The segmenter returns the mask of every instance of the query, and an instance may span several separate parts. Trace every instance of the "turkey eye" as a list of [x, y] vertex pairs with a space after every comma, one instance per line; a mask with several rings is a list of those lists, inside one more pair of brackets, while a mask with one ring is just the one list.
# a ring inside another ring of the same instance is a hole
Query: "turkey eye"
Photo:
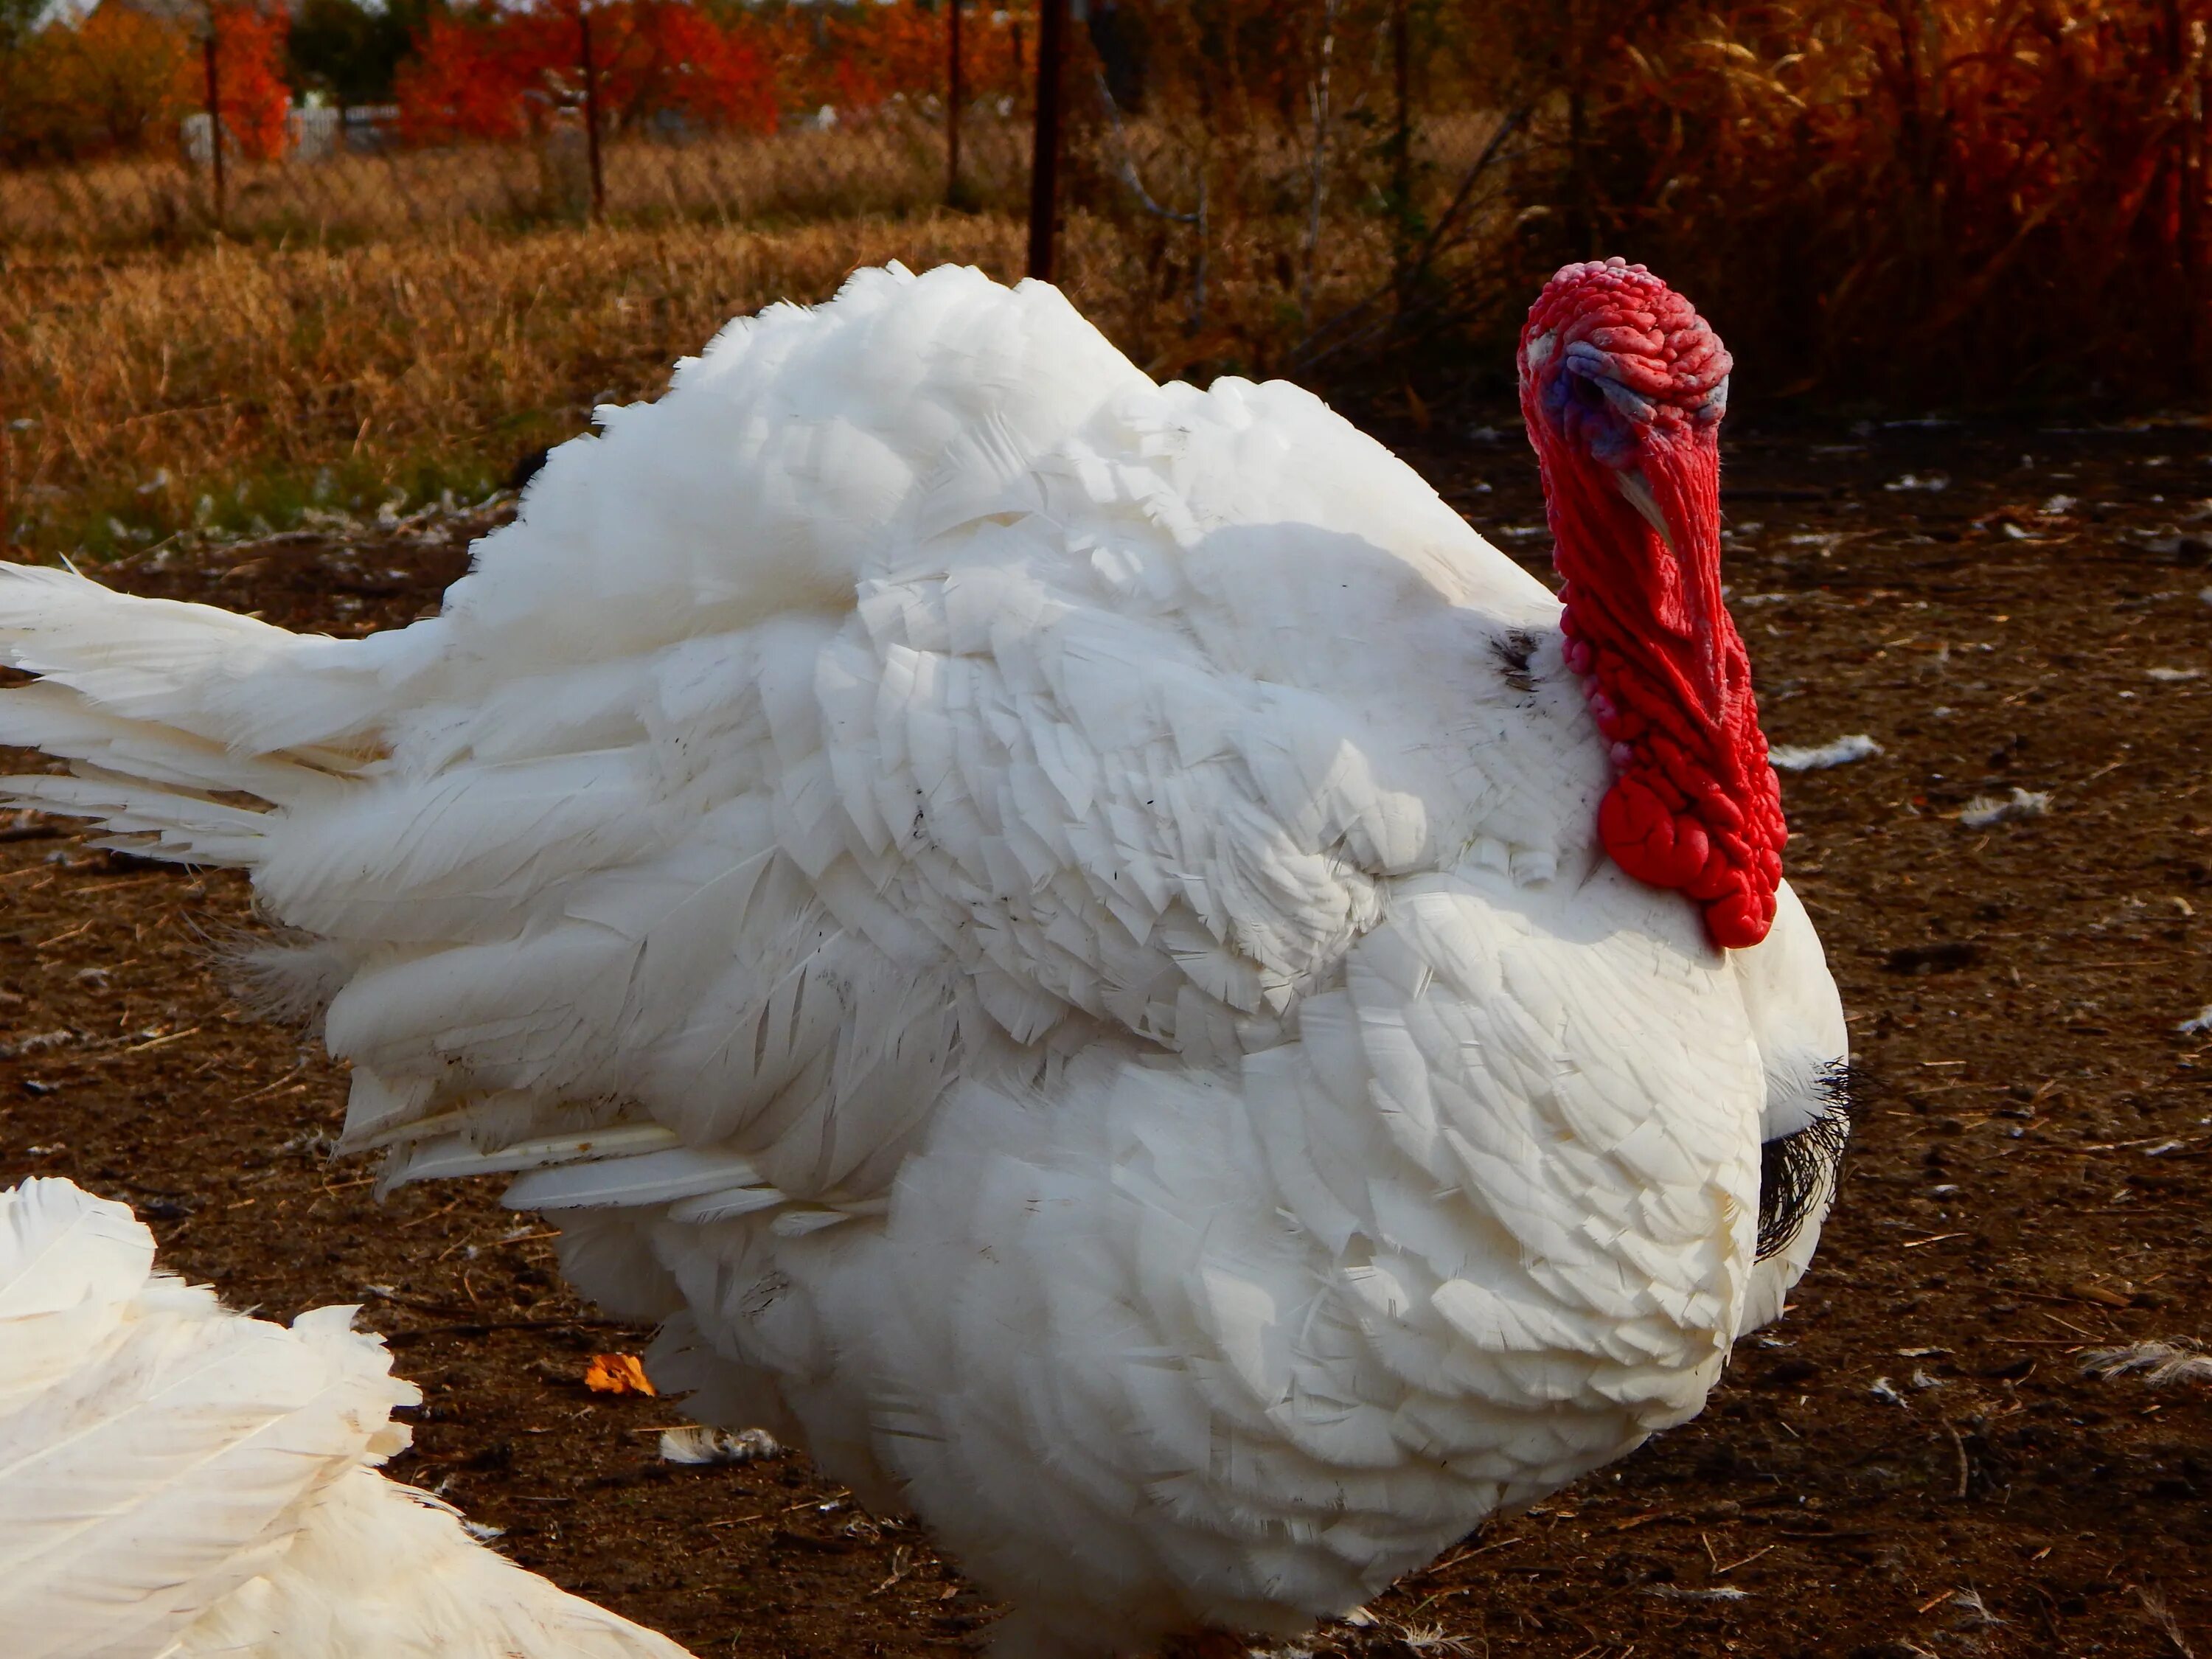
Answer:
[[1607, 401], [1604, 392], [1594, 378], [1577, 374], [1573, 377], [1573, 397], [1584, 408], [1595, 410], [1603, 408]]

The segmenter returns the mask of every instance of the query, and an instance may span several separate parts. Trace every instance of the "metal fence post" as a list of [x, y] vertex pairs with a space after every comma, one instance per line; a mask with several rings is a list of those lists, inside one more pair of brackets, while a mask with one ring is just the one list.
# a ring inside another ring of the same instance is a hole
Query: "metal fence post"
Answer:
[[2200, 228], [2203, 191], [2203, 24], [2186, 19], [2179, 0], [2166, 0], [2164, 7], [2171, 94], [2182, 119], [2174, 125], [2172, 164], [2176, 177], [2176, 248], [2184, 305], [2180, 307], [2184, 389], [2191, 392], [2200, 391], [2205, 369], [2203, 330], [2199, 313], [2203, 248]]
[[1406, 302], [1405, 281], [1414, 225], [1412, 196], [1411, 126], [1411, 26], [1409, 0], [1394, 0], [1390, 24], [1395, 111], [1390, 148], [1393, 204], [1395, 211], [1393, 265], [1401, 307]]
[[1028, 276], [1048, 282], [1054, 278], [1057, 207], [1056, 195], [1061, 117], [1061, 72], [1069, 0], [1040, 0], [1028, 262]]
[[961, 0], [947, 0], [949, 28], [946, 117], [948, 155], [945, 202], [948, 208], [957, 208], [959, 204], [960, 146], [963, 83]]
[[213, 222], [218, 233], [224, 228], [226, 188], [223, 134], [221, 105], [219, 62], [216, 12], [210, 7], [209, 31], [204, 43], [206, 112], [209, 118], [211, 168]]
[[604, 220], [604, 190], [600, 143], [598, 78], [593, 53], [588, 4], [579, 4], [581, 74], [583, 82], [584, 108], [592, 218], [596, 223]]
[[1391, 22], [1394, 88], [1395, 102], [1393, 161], [1394, 186], [1402, 206], [1409, 198], [1411, 123], [1410, 103], [1411, 55], [1409, 0], [1395, 0]]

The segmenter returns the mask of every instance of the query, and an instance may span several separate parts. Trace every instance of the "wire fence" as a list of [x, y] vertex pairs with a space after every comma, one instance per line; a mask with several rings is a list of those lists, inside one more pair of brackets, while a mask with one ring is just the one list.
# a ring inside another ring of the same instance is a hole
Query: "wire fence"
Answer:
[[560, 110], [526, 138], [410, 144], [399, 138], [396, 108], [294, 111], [295, 139], [280, 158], [258, 160], [210, 143], [207, 115], [187, 117], [176, 151], [0, 171], [0, 243], [116, 251], [220, 234], [240, 240], [388, 238], [469, 222], [517, 228], [597, 218], [632, 225], [676, 218], [750, 222], [916, 210], [945, 204], [1011, 205], [1022, 200], [1030, 169], [1027, 123], [992, 108], [966, 112], [956, 185], [942, 113], [926, 99], [849, 118], [797, 121], [772, 134], [731, 133], [669, 123], [635, 132], [593, 134], [585, 121]]
[[[192, 245], [397, 245], [455, 232], [594, 225], [614, 235], [673, 224], [801, 231], [887, 256], [880, 225], [964, 215], [1028, 241], [1030, 270], [1049, 270], [1057, 235], [1077, 299], [1146, 362], [1322, 375], [1444, 332], [1496, 349], [1513, 306], [1559, 259], [1619, 252], [1648, 261], [1701, 301], [1764, 390], [1952, 395], [2199, 395], [2212, 380], [2212, 39], [2201, 0], [0, 0], [0, 258], [81, 260]], [[299, 74], [302, 34], [332, 9], [401, 28], [374, 94]], [[947, 240], [922, 225], [913, 246], [973, 258]], [[9, 35], [25, 6], [51, 21]]]
[[[44, 82], [70, 90], [41, 111], [0, 72], [0, 540], [96, 556], [183, 534], [246, 532], [482, 489], [605, 402], [650, 393], [671, 355], [770, 298], [826, 295], [858, 263], [970, 261], [1000, 276], [1050, 275], [1115, 343], [1157, 378], [1368, 371], [1386, 348], [1464, 325], [1518, 287], [1501, 263], [1527, 257], [1511, 182], [1543, 152], [1543, 122], [1480, 82], [1457, 39], [1469, 13], [1428, 0], [1020, 0], [1005, 6], [911, 0], [513, 0], [495, 9], [428, 13], [378, 98], [311, 99], [251, 0], [142, 27], [114, 8], [209, 0], [106, 0], [82, 22], [43, 32]], [[90, 122], [90, 46], [153, 65], [136, 116]], [[354, 0], [297, 0], [295, 28]]]
[[[431, 34], [402, 70], [404, 100], [351, 106], [291, 103], [269, 71], [262, 43], [222, 27], [220, 10], [198, 23], [197, 39], [172, 45], [179, 71], [138, 94], [149, 108], [128, 112], [121, 133], [72, 134], [61, 144], [23, 143], [0, 173], [0, 245], [112, 249], [219, 233], [238, 239], [383, 237], [469, 221], [514, 225], [609, 217], [629, 223], [672, 216], [752, 220], [1016, 203], [1028, 185], [1030, 100], [1004, 90], [963, 98], [951, 26], [942, 64], [896, 66], [941, 70], [944, 82], [886, 86], [840, 58], [808, 80], [846, 89], [848, 98], [794, 107], [728, 108], [732, 92], [771, 94], [750, 58], [713, 82], [687, 62], [667, 65], [678, 85], [645, 88], [622, 55], [641, 35], [627, 7], [572, 6], [527, 38], [502, 41], [493, 27], [464, 49]], [[660, 34], [683, 35], [665, 20], [694, 11], [665, 3], [653, 8]], [[496, 69], [504, 86], [467, 86]], [[76, 57], [100, 51], [104, 42], [79, 40]]]
[[[689, 222], [767, 227], [939, 211], [1027, 216], [1030, 273], [1051, 274], [1057, 233], [1073, 219], [1109, 254], [1115, 283], [1145, 292], [1197, 344], [1184, 356], [1280, 365], [1347, 356], [1437, 297], [1435, 276], [1481, 241], [1504, 160], [1527, 115], [1483, 108], [1465, 85], [1435, 9], [1410, 0], [1313, 0], [1300, 5], [1208, 8], [1039, 0], [1011, 8], [913, 0], [714, 11], [686, 0], [562, 0], [431, 24], [416, 36], [390, 100], [339, 107], [286, 86], [264, 15], [219, 0], [165, 27], [173, 64], [135, 119], [49, 143], [9, 142], [8, 103], [0, 87], [0, 249], [101, 255], [203, 241], [362, 243], [452, 229], [597, 222], [617, 229]], [[152, 0], [109, 0], [65, 45], [83, 58], [108, 7]]]

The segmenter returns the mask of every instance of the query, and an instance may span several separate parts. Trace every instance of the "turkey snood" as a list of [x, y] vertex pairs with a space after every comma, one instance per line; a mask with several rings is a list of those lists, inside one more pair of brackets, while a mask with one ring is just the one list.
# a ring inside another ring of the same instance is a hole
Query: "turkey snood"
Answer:
[[1520, 342], [1520, 398], [1528, 430], [1540, 462], [1559, 573], [1566, 661], [1583, 680], [1599, 730], [1609, 743], [1616, 775], [1599, 809], [1598, 831], [1607, 854], [1632, 877], [1681, 891], [1699, 904], [1708, 935], [1720, 947], [1746, 948], [1764, 939], [1774, 918], [1785, 830], [1777, 781], [1757, 716], [1746, 649], [1721, 597], [1717, 442], [1732, 359], [1693, 307], [1644, 268], [1617, 259], [1566, 266], [1552, 279], [1531, 310]]

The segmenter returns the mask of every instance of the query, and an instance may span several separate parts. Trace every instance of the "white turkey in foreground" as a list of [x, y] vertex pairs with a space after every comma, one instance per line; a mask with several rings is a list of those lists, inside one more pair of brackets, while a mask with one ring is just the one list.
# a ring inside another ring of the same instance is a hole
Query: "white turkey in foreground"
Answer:
[[1044, 285], [1003, 289], [969, 270], [861, 271], [834, 303], [733, 323], [656, 404], [600, 410], [601, 434], [562, 445], [434, 619], [358, 641], [308, 638], [200, 606], [127, 599], [59, 570], [0, 572], [0, 659], [44, 678], [0, 697], [0, 738], [70, 758], [74, 775], [13, 780], [17, 802], [98, 817], [137, 852], [248, 869], [266, 912], [303, 937], [258, 963], [275, 1001], [321, 1013], [329, 1050], [353, 1064], [348, 1144], [391, 1149], [391, 1181], [512, 1170], [514, 1205], [554, 1212], [574, 1282], [622, 1316], [665, 1322], [649, 1364], [702, 1418], [798, 1439], [872, 1506], [918, 1511], [971, 1575], [1009, 1602], [1008, 1654], [1127, 1654], [1201, 1623], [1285, 1633], [1358, 1604], [1504, 1507], [1528, 1503], [1697, 1413], [1740, 1331], [1776, 1315], [1827, 1203], [1844, 1023], [1810, 921], [1780, 879], [1781, 817], [1738, 637], [1719, 599], [1717, 433], [1729, 360], [1687, 303], [1619, 261], [1562, 271], [1523, 336], [1523, 406], [1545, 469], [1569, 608], [1472, 532], [1413, 471], [1287, 384], [1153, 385]]
[[225, 1310], [211, 1290], [153, 1269], [154, 1238], [125, 1205], [93, 1197], [64, 1179], [37, 1179], [0, 1193], [0, 1633], [8, 1659], [690, 1659], [676, 1644], [562, 1591], [471, 1539], [450, 1508], [374, 1472], [410, 1437], [388, 1414], [422, 1398], [415, 1385], [392, 1377], [382, 1340], [350, 1328], [354, 1309], [333, 1306], [301, 1314], [289, 1328]]

